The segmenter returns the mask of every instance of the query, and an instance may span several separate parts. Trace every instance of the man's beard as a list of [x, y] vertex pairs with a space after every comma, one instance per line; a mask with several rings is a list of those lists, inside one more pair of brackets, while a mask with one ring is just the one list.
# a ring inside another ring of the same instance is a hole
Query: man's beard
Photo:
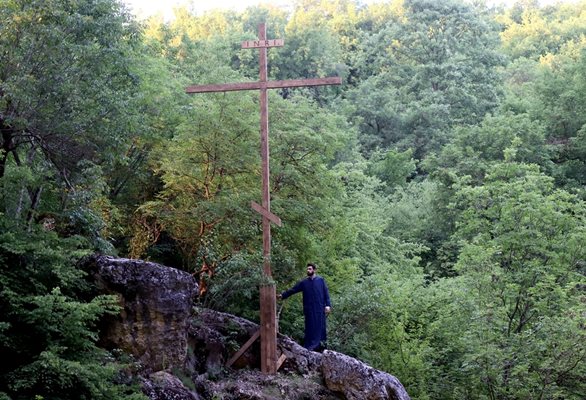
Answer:
[[307, 272], [307, 276], [311, 277], [312, 276], [313, 276], [315, 272], [313, 271], [311, 272]]

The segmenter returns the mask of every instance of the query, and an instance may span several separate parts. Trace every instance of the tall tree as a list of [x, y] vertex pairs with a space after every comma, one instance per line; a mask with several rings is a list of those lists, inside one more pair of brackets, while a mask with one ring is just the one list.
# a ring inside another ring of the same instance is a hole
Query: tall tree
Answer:
[[363, 43], [359, 70], [363, 71], [363, 82], [348, 96], [354, 105], [353, 114], [360, 126], [362, 140], [368, 152], [378, 146], [385, 148], [399, 146], [400, 150], [413, 148], [415, 159], [422, 159], [429, 151], [436, 150], [447, 141], [446, 133], [453, 125], [477, 123], [498, 104], [499, 80], [496, 67], [502, 63], [501, 57], [496, 53], [497, 39], [495, 28], [487, 17], [471, 6], [456, 1], [436, 2], [425, 0], [413, 0], [404, 2], [404, 12], [400, 19], [389, 21], [386, 26]]
[[42, 180], [55, 181], [74, 192], [73, 176], [80, 170], [80, 159], [100, 163], [111, 163], [118, 149], [125, 144], [133, 122], [130, 101], [136, 84], [129, 70], [132, 47], [138, 37], [136, 26], [118, 2], [113, 0], [68, 2], [64, 1], [8, 1], [0, 2], [0, 126], [2, 134], [0, 141], [0, 178], [4, 177], [11, 166], [31, 169], [42, 178], [36, 182], [30, 181], [19, 188], [24, 195], [21, 199], [29, 223], [39, 206], [45, 185]]
[[544, 8], [529, 6], [518, 8], [517, 13], [506, 13], [498, 18], [503, 21], [505, 28], [502, 33], [503, 50], [515, 59], [506, 69], [507, 97], [503, 103], [504, 109], [518, 113], [526, 113], [532, 120], [539, 121], [544, 127], [546, 140], [552, 151], [551, 156], [552, 166], [550, 171], [556, 178], [557, 183], [573, 191], [583, 191], [584, 187], [582, 153], [578, 144], [580, 133], [585, 123], [583, 105], [585, 55], [584, 54], [584, 2], [574, 4], [561, 4]]
[[105, 176], [128, 145], [129, 133], [137, 126], [132, 102], [137, 81], [130, 71], [138, 34], [137, 26], [117, 1], [64, 1], [6, 0], [0, 2], [0, 220], [0, 356], [3, 361], [0, 370], [0, 397], [15, 399], [86, 399], [142, 399], [136, 388], [116, 384], [121, 367], [111, 354], [97, 347], [97, 322], [102, 314], [118, 312], [113, 298], [93, 294], [75, 262], [90, 251], [113, 251], [112, 246], [103, 239], [108, 236], [107, 219], [115, 219]]
[[584, 274], [583, 268], [586, 219], [584, 203], [568, 193], [554, 189], [553, 180], [539, 172], [535, 166], [508, 162], [495, 166], [483, 186], [463, 187], [459, 194], [459, 202], [465, 208], [458, 222], [458, 236], [465, 244], [456, 267], [473, 297], [470, 319], [471, 324], [463, 335], [465, 350], [463, 362], [469, 375], [476, 382], [470, 389], [490, 398], [550, 398], [559, 397], [578, 399], [585, 390], [584, 384], [579, 377], [583, 376], [586, 354], [584, 331], [581, 327], [584, 319], [584, 303], [579, 299], [583, 296]]

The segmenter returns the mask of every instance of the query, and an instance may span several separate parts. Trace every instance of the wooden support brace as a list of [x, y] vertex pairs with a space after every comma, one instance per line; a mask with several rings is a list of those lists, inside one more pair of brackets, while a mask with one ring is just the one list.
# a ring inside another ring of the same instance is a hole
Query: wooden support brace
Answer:
[[260, 336], [260, 329], [254, 333], [251, 337], [232, 357], [226, 364], [227, 367], [231, 367], [242, 355]]
[[287, 357], [283, 352], [277, 361], [277, 365], [276, 367], [277, 371], [278, 371], [286, 359]]

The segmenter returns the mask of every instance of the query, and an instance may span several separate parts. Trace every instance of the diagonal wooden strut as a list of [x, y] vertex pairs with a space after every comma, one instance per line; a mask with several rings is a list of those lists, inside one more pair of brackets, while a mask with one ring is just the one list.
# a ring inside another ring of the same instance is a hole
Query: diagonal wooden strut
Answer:
[[281, 227], [282, 225], [281, 219], [277, 216], [264, 208], [256, 202], [252, 201], [251, 204], [251, 208], [258, 212], [260, 214], [264, 217], [265, 217], [278, 226]]
[[[260, 327], [248, 340], [226, 363], [226, 367], [231, 367], [252, 345], [260, 336], [261, 331]], [[287, 358], [286, 354], [282, 353], [277, 361], [276, 369], [278, 370], [282, 365]]]
[[248, 340], [233, 356], [226, 364], [227, 367], [231, 367], [244, 353], [260, 336], [261, 331], [259, 328]]

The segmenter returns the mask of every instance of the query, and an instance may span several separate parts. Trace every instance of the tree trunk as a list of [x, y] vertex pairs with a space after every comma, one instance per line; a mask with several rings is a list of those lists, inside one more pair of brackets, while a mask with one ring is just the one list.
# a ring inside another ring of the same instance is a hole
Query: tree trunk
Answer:
[[29, 190], [29, 194], [31, 197], [31, 204], [29, 209], [27, 213], [26, 221], [28, 228], [29, 232], [31, 230], [33, 221], [35, 214], [35, 212], [38, 207], [40, 203], [41, 195], [43, 187], [41, 186], [31, 192]]
[[2, 141], [0, 145], [0, 151], [1, 155], [0, 160], [0, 178], [2, 178], [5, 174], [6, 165], [8, 158], [9, 153], [14, 150], [13, 139], [13, 134], [12, 130], [5, 122], [1, 117], [0, 120], [0, 129]]

